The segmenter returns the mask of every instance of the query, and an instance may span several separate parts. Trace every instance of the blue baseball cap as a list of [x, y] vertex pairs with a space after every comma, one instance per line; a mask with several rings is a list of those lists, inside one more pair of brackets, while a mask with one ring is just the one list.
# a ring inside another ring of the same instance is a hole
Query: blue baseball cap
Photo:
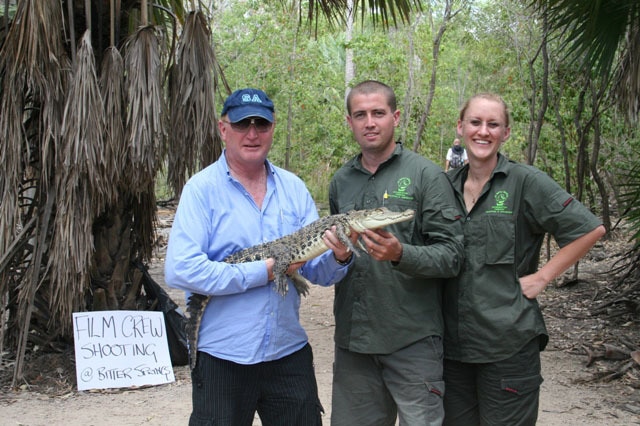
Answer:
[[221, 115], [223, 116], [227, 115], [230, 122], [235, 123], [249, 117], [260, 117], [274, 123], [274, 104], [264, 92], [258, 89], [250, 88], [245, 88], [233, 92], [225, 101]]

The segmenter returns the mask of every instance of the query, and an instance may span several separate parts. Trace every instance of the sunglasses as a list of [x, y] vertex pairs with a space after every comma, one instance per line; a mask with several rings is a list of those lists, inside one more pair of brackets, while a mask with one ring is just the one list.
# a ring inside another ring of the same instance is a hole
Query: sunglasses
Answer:
[[240, 121], [233, 123], [225, 120], [221, 120], [230, 125], [233, 130], [240, 133], [247, 133], [252, 125], [253, 125], [258, 133], [265, 133], [271, 130], [273, 126], [273, 123], [263, 118], [247, 118]]

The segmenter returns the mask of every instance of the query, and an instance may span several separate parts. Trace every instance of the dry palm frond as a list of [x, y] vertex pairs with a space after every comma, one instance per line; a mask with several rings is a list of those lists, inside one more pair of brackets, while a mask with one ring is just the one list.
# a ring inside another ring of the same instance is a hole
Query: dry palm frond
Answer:
[[159, 41], [152, 26], [140, 28], [127, 42], [125, 48], [125, 72], [127, 77], [125, 85], [126, 89], [128, 106], [125, 131], [128, 148], [128, 154], [129, 162], [126, 166], [131, 193], [138, 194], [153, 187], [157, 163], [156, 154], [163, 145], [165, 135], [163, 123], [165, 109], [163, 105], [163, 91], [161, 81], [161, 67]]
[[[3, 77], [0, 122], [0, 133], [3, 143], [2, 160], [7, 172], [0, 181], [0, 195], [2, 199], [0, 210], [0, 220], [3, 224], [0, 247], [6, 248], [23, 223], [32, 223], [34, 216], [39, 218], [30, 239], [29, 250], [19, 251], [10, 263], [17, 266], [11, 274], [10, 291], [16, 295], [12, 309], [17, 313], [10, 319], [18, 330], [19, 341], [16, 350], [16, 365], [14, 373], [14, 381], [22, 375], [22, 365], [31, 324], [31, 314], [36, 294], [47, 271], [40, 265], [47, 251], [54, 195], [48, 189], [52, 182], [53, 159], [60, 132], [63, 93], [66, 77], [67, 58], [64, 52], [60, 29], [62, 25], [61, 2], [26, 0], [17, 3], [16, 15], [8, 32], [0, 54], [0, 73]], [[17, 196], [22, 192], [29, 193], [28, 197]], [[7, 289], [3, 287], [0, 294], [4, 295]], [[52, 208], [47, 211], [45, 203]]]
[[55, 219], [53, 245], [50, 259], [51, 271], [51, 302], [59, 314], [53, 317], [70, 323], [62, 323], [63, 329], [70, 324], [72, 312], [81, 306], [84, 294], [89, 287], [89, 275], [91, 256], [93, 250], [92, 227], [93, 219], [102, 210], [108, 197], [110, 183], [105, 173], [105, 165], [103, 143], [103, 105], [98, 88], [88, 30], [81, 41], [74, 70], [74, 75], [65, 109], [62, 131], [62, 148], [58, 159], [56, 172], [57, 214]]
[[[0, 221], [3, 225], [0, 235], [0, 250], [5, 250], [19, 221], [18, 217], [19, 213], [17, 191], [28, 160], [37, 155], [29, 150], [38, 150], [38, 143], [31, 146], [27, 143], [27, 137], [22, 126], [26, 111], [33, 115], [38, 115], [38, 108], [42, 109], [38, 118], [45, 123], [36, 126], [43, 129], [41, 137], [44, 145], [58, 134], [59, 124], [47, 123], [45, 119], [50, 110], [46, 108], [48, 102], [53, 102], [61, 96], [59, 73], [55, 71], [60, 68], [59, 57], [64, 57], [58, 33], [60, 26], [60, 2], [44, 2], [36, 0], [26, 0], [18, 3], [15, 17], [0, 52], [1, 97], [0, 102], [0, 135], [3, 145], [0, 155], [0, 159], [5, 169], [0, 178], [0, 196], [3, 201], [0, 205]], [[46, 184], [48, 169], [41, 167]], [[50, 130], [46, 125], [54, 126]]]
[[7, 78], [18, 81], [24, 81], [23, 94], [40, 115], [40, 144], [42, 168], [41, 169], [43, 186], [47, 187], [52, 177], [50, 168], [54, 163], [49, 159], [53, 155], [55, 142], [59, 136], [61, 119], [60, 115], [64, 84], [67, 76], [63, 70], [68, 69], [68, 59], [61, 39], [62, 17], [61, 2], [33, 0], [25, 0], [17, 3], [16, 15], [3, 47], [3, 54], [8, 60], [9, 66]]
[[25, 355], [27, 342], [31, 331], [31, 318], [34, 313], [49, 313], [51, 303], [49, 298], [49, 306], [44, 306], [38, 311], [36, 303], [40, 281], [40, 266], [43, 262], [48, 247], [49, 239], [48, 232], [50, 220], [53, 215], [55, 197], [53, 193], [55, 190], [52, 186], [49, 190], [43, 210], [38, 220], [38, 227], [41, 232], [37, 233], [37, 242], [34, 248], [34, 252], [29, 254], [34, 257], [23, 280], [23, 284], [26, 290], [22, 296], [23, 303], [20, 304], [20, 308], [24, 315], [25, 320], [21, 327], [18, 342], [18, 353], [16, 360], [12, 385], [16, 386], [18, 382], [22, 380], [24, 355]]
[[[48, 160], [52, 158], [53, 147], [59, 134], [60, 122], [60, 103], [65, 76], [59, 68], [66, 62], [59, 33], [61, 14], [59, 2], [43, 2], [35, 0], [26, 0], [18, 3], [16, 14], [0, 53], [0, 74], [2, 78], [2, 97], [0, 101], [0, 135], [3, 145], [0, 156], [6, 172], [0, 175], [0, 221], [3, 225], [0, 236], [0, 249], [4, 253], [21, 222], [20, 214], [25, 211], [23, 221], [29, 221], [29, 215], [38, 214], [37, 199], [20, 209], [18, 193], [23, 180], [34, 178], [40, 180], [40, 193], [45, 195], [51, 168]], [[28, 291], [19, 294], [21, 304], [29, 304]], [[22, 314], [23, 309], [19, 309], [21, 320], [26, 328], [30, 320]], [[39, 271], [39, 265], [31, 265], [34, 269]], [[47, 233], [46, 229], [38, 231]]]
[[[2, 226], [0, 230], [0, 252], [5, 253], [13, 239], [19, 220], [18, 187], [24, 171], [23, 150], [25, 143], [25, 136], [22, 130], [22, 118], [24, 101], [22, 92], [24, 85], [24, 78], [13, 79], [4, 73], [5, 67], [0, 65], [0, 72], [5, 78], [0, 79], [2, 86], [0, 104], [0, 138], [2, 145], [0, 152], [0, 163], [5, 167], [0, 176], [0, 196], [2, 200], [0, 204], [0, 222]], [[0, 294], [2, 294], [4, 282], [0, 280]]]
[[95, 207], [94, 212], [99, 213], [110, 195], [114, 190], [112, 182], [106, 174], [105, 166], [104, 127], [105, 129], [103, 100], [100, 94], [95, 68], [93, 51], [91, 45], [90, 31], [86, 31], [79, 46], [77, 58], [65, 108], [62, 128], [63, 146], [64, 150], [63, 165], [70, 176], [74, 177], [74, 184], [85, 184], [89, 186], [89, 191], [93, 196], [91, 202]]
[[191, 12], [186, 20], [177, 51], [177, 64], [173, 68], [170, 94], [171, 104], [171, 133], [168, 148], [169, 157], [168, 181], [175, 194], [179, 196], [187, 176], [197, 171], [199, 167], [208, 165], [220, 156], [222, 145], [217, 129], [214, 97], [216, 89], [216, 80], [214, 74], [216, 63], [215, 56], [210, 39], [210, 32], [207, 26], [204, 15], [200, 12]]
[[[123, 177], [126, 163], [127, 147], [124, 134], [124, 65], [123, 60], [118, 50], [113, 46], [108, 48], [103, 59], [100, 83], [105, 113], [105, 152], [106, 168], [110, 182], [113, 182], [115, 189], [119, 188], [124, 181]], [[110, 202], [116, 202], [113, 197]], [[114, 196], [118, 195], [116, 190]]]
[[16, 55], [11, 57], [12, 73], [23, 72], [32, 80], [27, 84], [33, 87], [47, 87], [49, 74], [46, 69], [53, 63], [58, 65], [58, 54], [63, 53], [58, 34], [61, 27], [61, 12], [59, 2], [44, 2], [37, 0], [23, 0], [18, 3], [15, 17], [2, 50], [10, 50]]

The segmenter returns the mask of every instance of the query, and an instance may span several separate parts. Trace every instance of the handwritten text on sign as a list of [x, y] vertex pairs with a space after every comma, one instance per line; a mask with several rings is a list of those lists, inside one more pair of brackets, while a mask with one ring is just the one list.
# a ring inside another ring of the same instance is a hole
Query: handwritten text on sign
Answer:
[[76, 368], [78, 390], [164, 384], [175, 381], [168, 348], [165, 323], [162, 312], [148, 311], [101, 311], [73, 313]]

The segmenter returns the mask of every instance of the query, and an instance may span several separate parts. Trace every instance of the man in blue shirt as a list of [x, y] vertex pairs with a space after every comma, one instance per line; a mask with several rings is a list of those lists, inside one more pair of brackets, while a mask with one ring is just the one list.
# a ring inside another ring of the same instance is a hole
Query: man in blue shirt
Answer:
[[[226, 99], [218, 126], [226, 148], [217, 161], [192, 177], [184, 187], [171, 230], [165, 265], [165, 278], [168, 285], [186, 292], [213, 296], [206, 307], [199, 330], [196, 365], [192, 372], [193, 409], [189, 425], [251, 425], [257, 410], [263, 424], [320, 425], [322, 408], [318, 396], [311, 348], [306, 334], [299, 321], [300, 297], [290, 282], [290, 289], [284, 297], [276, 292], [273, 271], [274, 259], [237, 264], [224, 263], [223, 259], [236, 251], [292, 233], [319, 218], [316, 206], [304, 183], [293, 174], [270, 163], [266, 158], [272, 145], [275, 122], [274, 105], [264, 92], [249, 88], [236, 91]], [[353, 255], [338, 239], [332, 229], [325, 233], [324, 241], [331, 250], [308, 262], [290, 266], [289, 273], [296, 270], [311, 282], [327, 286], [343, 278]]]

